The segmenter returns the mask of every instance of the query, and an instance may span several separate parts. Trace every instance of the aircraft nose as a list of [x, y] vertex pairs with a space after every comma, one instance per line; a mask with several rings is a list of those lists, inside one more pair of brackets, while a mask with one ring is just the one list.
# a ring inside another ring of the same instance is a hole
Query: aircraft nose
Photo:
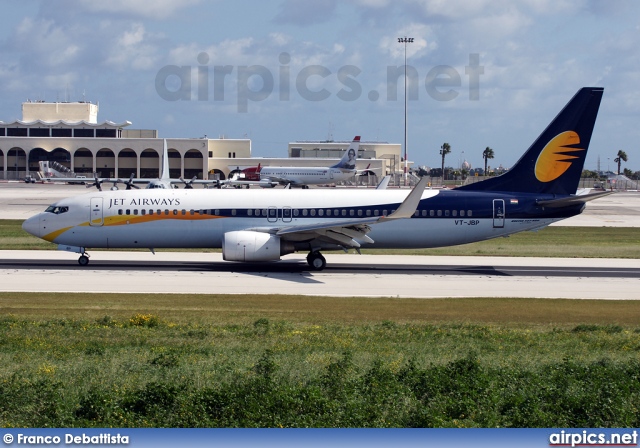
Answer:
[[39, 237], [41, 236], [40, 216], [36, 215], [25, 220], [22, 225], [23, 230], [24, 230], [30, 234]]

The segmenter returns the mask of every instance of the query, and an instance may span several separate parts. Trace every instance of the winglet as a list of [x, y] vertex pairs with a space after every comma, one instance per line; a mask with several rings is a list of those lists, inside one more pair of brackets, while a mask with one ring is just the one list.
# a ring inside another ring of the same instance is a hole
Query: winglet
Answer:
[[376, 188], [378, 190], [382, 190], [386, 189], [389, 183], [391, 176], [387, 175], [388, 176], [384, 176], [383, 178], [379, 183]]
[[165, 180], [169, 180], [170, 178], [169, 163], [168, 157], [167, 140], [163, 139], [164, 143], [163, 150], [162, 170], [161, 174], [160, 179]]
[[385, 221], [404, 218], [410, 218], [415, 212], [418, 206], [429, 179], [429, 178], [425, 176], [419, 182], [400, 205], [397, 210], [390, 215], [389, 216], [380, 218], [380, 221]]

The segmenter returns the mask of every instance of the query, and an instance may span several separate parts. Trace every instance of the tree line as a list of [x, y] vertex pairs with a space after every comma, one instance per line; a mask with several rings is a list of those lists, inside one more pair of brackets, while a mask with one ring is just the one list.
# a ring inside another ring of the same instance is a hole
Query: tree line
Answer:
[[[439, 152], [441, 159], [441, 168], [428, 171], [421, 169], [417, 172], [419, 176], [424, 176], [429, 175], [432, 177], [447, 177], [447, 171], [456, 171], [450, 168], [445, 170], [445, 159], [447, 155], [451, 153], [452, 149], [450, 144], [446, 142], [441, 145]], [[621, 171], [622, 167], [622, 162], [628, 162], [628, 157], [625, 151], [619, 149], [613, 162], [617, 164], [617, 174], [622, 174], [631, 179], [637, 180], [640, 179], [640, 171], [633, 171], [627, 168]], [[482, 157], [484, 161], [484, 166], [483, 175], [488, 176], [493, 175], [488, 170], [488, 161], [495, 158], [495, 151], [491, 148], [487, 146], [482, 153]], [[583, 177], [590, 178], [599, 178], [603, 175], [597, 171], [583, 170]], [[465, 176], [467, 170], [461, 169], [459, 173]]]

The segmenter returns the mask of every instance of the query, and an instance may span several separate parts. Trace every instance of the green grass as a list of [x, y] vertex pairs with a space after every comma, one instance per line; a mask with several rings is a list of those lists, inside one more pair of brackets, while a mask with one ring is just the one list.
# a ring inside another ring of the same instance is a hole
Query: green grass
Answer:
[[413, 300], [404, 299], [267, 296], [0, 293], [0, 427], [202, 427], [472, 427], [637, 427], [640, 422], [640, 362], [640, 301], [607, 301], [488, 299]]
[[[640, 258], [640, 230], [635, 228], [595, 227], [549, 227], [538, 232], [524, 232], [507, 237], [458, 246], [430, 249], [402, 250], [383, 250], [363, 249], [363, 253], [370, 254], [385, 253], [421, 255], [505, 256], [573, 257], [586, 258]], [[54, 250], [57, 246], [30, 235], [21, 229], [22, 220], [0, 220], [0, 250]]]
[[529, 330], [488, 326], [398, 324], [390, 321], [356, 325], [299, 325], [262, 318], [251, 324], [206, 325], [178, 324], [153, 316], [158, 321], [150, 326], [135, 316], [122, 320], [105, 317], [96, 321], [53, 319], [34, 322], [9, 317], [0, 321], [3, 336], [0, 352], [5, 363], [0, 374], [3, 405], [0, 416], [1, 426], [70, 427], [154, 427], [159, 426], [282, 427], [404, 427], [408, 426], [461, 427], [483, 426], [518, 427], [577, 427], [638, 426], [640, 415], [634, 404], [640, 397], [638, 351], [640, 336], [636, 330], [615, 326], [576, 327], [564, 330]]
[[[640, 425], [640, 301], [602, 301], [515, 299], [400, 299], [238, 295], [204, 295], [0, 293], [0, 427], [525, 427], [636, 427]], [[520, 233], [509, 238], [440, 249], [380, 252], [412, 254], [640, 258], [640, 233], [637, 229], [551, 227], [537, 233]], [[0, 221], [0, 249], [55, 249], [54, 245], [25, 234], [20, 227], [22, 221]]]

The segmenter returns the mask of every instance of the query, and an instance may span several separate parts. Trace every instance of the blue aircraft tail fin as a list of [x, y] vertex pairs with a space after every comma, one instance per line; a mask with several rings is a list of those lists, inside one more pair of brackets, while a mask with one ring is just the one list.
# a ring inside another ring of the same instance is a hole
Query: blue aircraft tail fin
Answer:
[[581, 88], [529, 148], [519, 161], [506, 173], [500, 176], [460, 187], [457, 189], [471, 191], [488, 191], [521, 192], [566, 195], [575, 194], [578, 187], [593, 129], [604, 89], [596, 87]]

